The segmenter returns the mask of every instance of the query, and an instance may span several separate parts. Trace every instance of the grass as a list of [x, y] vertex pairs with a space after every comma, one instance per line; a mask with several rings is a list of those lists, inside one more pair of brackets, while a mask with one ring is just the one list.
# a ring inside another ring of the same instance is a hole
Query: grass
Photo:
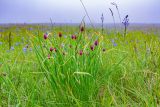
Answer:
[[[0, 28], [5, 30], [0, 33], [0, 40], [2, 43], [0, 46], [0, 106], [18, 106], [35, 107], [44, 106], [51, 107], [49, 106], [64, 107], [85, 107], [89, 106], [93, 107], [124, 106], [160, 106], [160, 77], [159, 79], [160, 71], [160, 40], [159, 33], [155, 34], [151, 31], [147, 31], [150, 33], [145, 33], [142, 31], [129, 31], [125, 38], [121, 33], [116, 34], [111, 31], [105, 32], [101, 35], [101, 29], [96, 29], [96, 30], [89, 28], [85, 29], [85, 32], [79, 32], [79, 28], [66, 26], [62, 27], [58, 27], [38, 26], [14, 26], [7, 29], [3, 27]], [[43, 36], [46, 31], [50, 31], [49, 37], [45, 40]], [[94, 47], [93, 51], [89, 48], [98, 39], [98, 45]], [[72, 33], [76, 35], [77, 39], [73, 40], [71, 37]], [[50, 52], [50, 47], [56, 48], [58, 50]], [[14, 50], [7, 50], [11, 44]], [[62, 37], [58, 37], [58, 32], [62, 32]], [[27, 51], [23, 51], [27, 44]], [[8, 35], [10, 39], [8, 44]], [[80, 51], [82, 51], [82, 55], [80, 55]], [[47, 58], [49, 54], [51, 58]], [[28, 30], [29, 28], [33, 29]]]

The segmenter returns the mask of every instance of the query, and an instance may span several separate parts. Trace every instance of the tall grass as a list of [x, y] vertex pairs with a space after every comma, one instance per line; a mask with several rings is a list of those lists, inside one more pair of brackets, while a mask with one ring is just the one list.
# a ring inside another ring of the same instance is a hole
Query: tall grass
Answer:
[[[141, 31], [129, 31], [125, 39], [120, 35], [114, 35], [114, 32], [108, 35], [101, 35], [101, 28], [95, 32], [95, 30], [91, 28], [86, 28], [84, 32], [80, 32], [76, 27], [67, 27], [68, 32], [64, 32], [63, 28], [56, 27], [47, 34], [49, 34], [47, 39], [43, 38], [44, 33], [40, 26], [32, 26], [35, 30], [29, 31], [19, 27], [19, 31], [15, 31], [14, 28], [10, 28], [14, 35], [13, 44], [16, 42], [21, 41], [21, 37], [24, 37], [24, 43], [22, 43], [13, 50], [8, 52], [8, 42], [3, 38], [0, 39], [4, 44], [0, 48], [2, 50], [0, 53], [0, 94], [0, 105], [5, 106], [24, 106], [28, 107], [41, 106], [69, 107], [74, 106], [78, 107], [95, 106], [107, 107], [110, 106], [159, 106], [160, 98], [159, 92], [160, 80], [159, 76], [160, 74], [160, 52], [159, 43], [160, 45], [159, 37], [153, 33], [148, 34]], [[27, 43], [28, 36], [30, 36], [30, 41], [33, 51], [29, 51], [29, 48], [25, 54], [22, 49]], [[56, 50], [50, 51], [50, 47], [56, 48]], [[62, 36], [58, 36], [61, 30]], [[94, 46], [93, 50], [91, 50], [90, 46]], [[72, 39], [72, 34], [74, 34], [74, 39]], [[2, 33], [4, 34], [9, 32], [7, 31]], [[48, 29], [44, 25], [43, 28]], [[106, 52], [102, 50], [106, 48]], [[17, 36], [21, 34], [24, 36]], [[77, 38], [75, 40], [75, 34]]]

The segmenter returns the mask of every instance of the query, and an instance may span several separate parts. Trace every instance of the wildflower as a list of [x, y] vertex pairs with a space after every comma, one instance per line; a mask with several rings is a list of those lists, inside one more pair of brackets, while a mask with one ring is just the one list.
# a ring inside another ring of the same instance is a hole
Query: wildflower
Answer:
[[66, 34], [64, 37], [65, 38], [67, 38]]
[[58, 35], [61, 39], [62, 36], [62, 33], [60, 32], [59, 31]]
[[129, 24], [129, 21], [128, 16], [127, 14], [123, 21], [122, 23], [123, 23], [126, 28]]
[[72, 35], [71, 38], [76, 40], [77, 39], [76, 35]]
[[80, 50], [79, 53], [80, 56], [82, 56], [83, 52], [83, 50]]
[[50, 50], [51, 52], [55, 49], [51, 47]]
[[16, 46], [20, 45], [19, 41], [18, 43], [17, 41], [15, 45]]
[[45, 40], [49, 37], [48, 36], [47, 34], [44, 34], [44, 38]]
[[115, 43], [115, 40], [113, 39], [110, 41], [113, 43]]
[[30, 28], [27, 29], [30, 31], [32, 31], [34, 29], [30, 27]]
[[125, 28], [124, 31], [124, 36], [126, 36], [127, 30], [128, 25], [129, 27], [129, 22], [128, 15], [126, 15], [126, 16], [123, 21], [124, 22], [122, 22]]
[[48, 59], [50, 59], [50, 54], [48, 54]]
[[118, 45], [115, 43], [112, 45], [116, 47]]
[[11, 50], [14, 50], [14, 47], [11, 47]]
[[27, 48], [25, 46], [23, 49], [23, 52], [27, 53], [25, 52], [27, 52]]
[[98, 46], [98, 41], [97, 39], [94, 43], [95, 46]]
[[91, 44], [90, 48], [93, 52], [94, 49], [94, 46], [92, 45]]

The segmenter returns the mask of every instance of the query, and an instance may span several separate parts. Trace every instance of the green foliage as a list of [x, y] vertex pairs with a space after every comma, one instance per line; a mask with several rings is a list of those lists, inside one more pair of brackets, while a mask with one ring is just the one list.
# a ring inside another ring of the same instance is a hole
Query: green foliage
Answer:
[[[0, 41], [4, 44], [0, 44], [0, 106], [20, 106], [32, 107], [39, 106], [75, 107], [90, 107], [129, 106], [159, 106], [160, 98], [160, 77], [159, 79], [160, 71], [160, 37], [153, 34], [150, 30], [150, 34], [140, 31], [128, 31], [128, 33], [125, 37], [119, 33], [115, 35], [115, 33], [109, 30], [101, 34], [101, 29], [96, 29], [96, 31], [91, 28], [87, 28], [84, 33], [79, 32], [79, 28], [67, 26], [61, 27], [56, 27], [40, 26], [29, 25], [27, 26], [13, 26], [1, 33]], [[12, 46], [16, 49], [12, 50], [8, 50], [8, 36], [9, 32], [13, 32], [10, 40], [12, 40]], [[93, 52], [89, 47], [98, 39], [98, 46], [94, 46]], [[49, 35], [46, 40], [42, 37], [47, 30]], [[58, 32], [62, 32], [62, 37], [58, 37]], [[72, 34], [76, 35], [76, 39], [71, 38]], [[50, 47], [56, 48], [56, 50], [50, 51]], [[79, 51], [83, 51], [82, 55], [80, 55]], [[20, 45], [15, 45], [18, 41]], [[27, 29], [32, 28], [32, 31]], [[1, 29], [6, 29], [2, 27]]]

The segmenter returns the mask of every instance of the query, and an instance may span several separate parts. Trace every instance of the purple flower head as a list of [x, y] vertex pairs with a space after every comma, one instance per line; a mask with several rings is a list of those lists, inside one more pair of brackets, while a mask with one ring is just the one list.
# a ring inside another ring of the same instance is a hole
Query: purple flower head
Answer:
[[14, 50], [14, 47], [11, 47], [10, 50]]
[[24, 54], [25, 53], [27, 52], [27, 48], [25, 46], [23, 49]]
[[118, 45], [115, 43], [112, 45], [115, 47]]
[[16, 42], [15, 46], [19, 46], [21, 44], [18, 42]]
[[48, 34], [46, 32], [44, 35], [44, 36], [45, 41], [48, 37]]
[[94, 43], [95, 46], [98, 46], [99, 42], [98, 44], [98, 40], [97, 39]]
[[51, 53], [54, 49], [55, 48], [50, 47], [50, 48]]
[[71, 37], [74, 41], [75, 40], [77, 39], [76, 35], [72, 35]]
[[83, 50], [80, 50], [79, 53], [80, 56], [84, 55], [83, 54]]
[[125, 27], [128, 27], [129, 25], [129, 21], [128, 16], [127, 14], [125, 18], [124, 18], [123, 22], [122, 22]]

